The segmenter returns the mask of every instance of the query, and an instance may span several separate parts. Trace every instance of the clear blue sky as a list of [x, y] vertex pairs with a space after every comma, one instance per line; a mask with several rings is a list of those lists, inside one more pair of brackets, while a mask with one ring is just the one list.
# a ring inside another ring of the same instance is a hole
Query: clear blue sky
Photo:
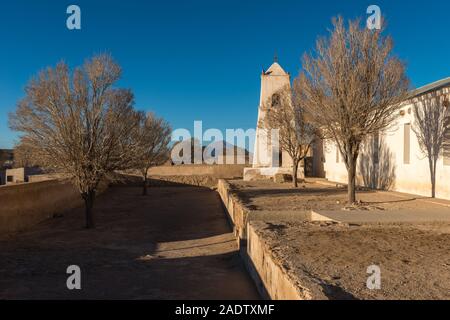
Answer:
[[[124, 72], [120, 85], [134, 89], [137, 108], [154, 111], [169, 120], [174, 128], [192, 128], [194, 120], [203, 120], [204, 128], [253, 128], [256, 123], [261, 68], [270, 66], [276, 50], [281, 65], [295, 77], [301, 68], [300, 58], [303, 52], [313, 49], [317, 36], [326, 34], [332, 17], [341, 14], [344, 18], [367, 17], [366, 8], [371, 4], [377, 4], [388, 21], [388, 31], [395, 39], [395, 51], [407, 63], [408, 73], [415, 87], [450, 76], [450, 0], [413, 1], [394, 0], [358, 1], [345, 0], [285, 1], [186, 0], [182, 1], [107, 0], [57, 0], [16, 0], [0, 2], [0, 148], [12, 147], [17, 135], [8, 129], [8, 112], [14, 110], [17, 100], [23, 96], [23, 89], [29, 79], [41, 69], [63, 59], [72, 66], [80, 65], [84, 59], [96, 53], [109, 52], [122, 65]], [[82, 31], [69, 31], [66, 27], [66, 7], [71, 4], [80, 5], [82, 12]]]

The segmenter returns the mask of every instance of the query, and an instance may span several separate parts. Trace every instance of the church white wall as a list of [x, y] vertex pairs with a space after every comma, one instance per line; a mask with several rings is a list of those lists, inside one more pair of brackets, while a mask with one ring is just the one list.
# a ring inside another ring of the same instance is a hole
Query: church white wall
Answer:
[[[359, 157], [357, 169], [357, 181], [358, 185], [386, 189], [429, 197], [431, 194], [431, 186], [428, 160], [425, 155], [421, 152], [416, 136], [412, 129], [410, 132], [410, 164], [404, 164], [404, 125], [409, 123], [414, 124], [414, 117], [412, 109], [412, 105], [406, 105], [402, 108], [404, 115], [399, 118], [394, 126], [380, 135], [380, 157], [379, 165], [374, 165], [369, 143], [366, 143], [364, 148]], [[325, 156], [325, 161], [324, 166], [326, 178], [331, 181], [342, 183], [347, 183], [347, 171], [341, 155], [339, 155], [339, 163], [336, 162], [336, 147], [333, 142], [327, 141], [324, 152]], [[436, 187], [436, 198], [450, 199], [450, 166], [444, 164], [442, 155], [437, 162]], [[382, 187], [387, 185], [387, 189]]]
[[324, 162], [325, 177], [329, 180], [335, 182], [343, 183], [347, 183], [347, 171], [341, 155], [338, 156], [338, 161], [336, 158], [337, 148], [336, 144], [330, 141], [325, 141], [324, 146], [325, 164]]

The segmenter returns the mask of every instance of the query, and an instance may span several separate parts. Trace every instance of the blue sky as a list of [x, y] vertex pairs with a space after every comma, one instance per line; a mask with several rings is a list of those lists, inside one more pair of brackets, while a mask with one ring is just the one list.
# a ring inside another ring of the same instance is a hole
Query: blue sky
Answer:
[[[23, 95], [23, 89], [29, 79], [43, 68], [63, 60], [75, 67], [94, 54], [108, 52], [122, 65], [124, 72], [119, 85], [133, 89], [136, 97], [136, 107], [145, 110], [152, 110], [169, 121], [174, 128], [193, 129], [193, 120], [202, 120], [204, 129], [253, 128], [256, 123], [261, 67], [270, 67], [275, 50], [278, 54], [280, 64], [295, 77], [301, 68], [300, 58], [304, 52], [313, 49], [317, 36], [326, 34], [333, 16], [340, 14], [345, 18], [366, 17], [366, 8], [372, 4], [379, 5], [388, 23], [387, 32], [394, 37], [396, 54], [406, 62], [412, 84], [417, 87], [450, 76], [450, 51], [449, 30], [450, 1], [444, 0], [412, 1], [397, 0], [393, 1], [330, 1], [326, 0], [306, 1], [251, 1], [219, 0], [199, 1], [88, 0], [57, 1], [51, 0], [17, 0], [0, 3], [0, 148], [12, 147], [17, 135], [8, 129], [8, 113], [14, 110], [16, 103]], [[69, 31], [66, 27], [66, 8], [71, 4], [80, 5], [82, 12], [82, 31]]]

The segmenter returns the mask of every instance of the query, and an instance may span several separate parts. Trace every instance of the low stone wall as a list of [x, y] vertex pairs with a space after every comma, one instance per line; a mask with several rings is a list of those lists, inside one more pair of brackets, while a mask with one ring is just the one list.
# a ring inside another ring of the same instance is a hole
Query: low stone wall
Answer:
[[236, 196], [232, 194], [230, 185], [227, 181], [223, 179], [219, 179], [217, 185], [217, 190], [221, 198], [225, 208], [228, 214], [229, 219], [232, 224], [234, 228], [234, 233], [237, 238], [239, 244], [241, 239], [242, 240], [246, 238], [247, 232], [246, 233], [247, 221], [249, 212], [239, 200]]
[[308, 290], [297, 285], [294, 282], [288, 275], [285, 269], [280, 265], [276, 263], [269, 247], [265, 244], [264, 240], [257, 232], [253, 225], [249, 222], [247, 238], [246, 264], [251, 276], [257, 285], [259, 291], [264, 298], [269, 298], [273, 300], [312, 300], [312, 295]]
[[311, 296], [306, 289], [300, 287], [289, 277], [283, 267], [278, 265], [273, 258], [270, 250], [252, 226], [252, 221], [281, 219], [286, 220], [307, 220], [311, 219], [310, 213], [300, 214], [296, 212], [266, 212], [262, 211], [258, 212], [249, 210], [239, 201], [238, 197], [233, 194], [231, 186], [227, 181], [220, 179], [218, 182], [217, 189], [227, 213], [228, 217], [234, 228], [234, 233], [238, 242], [241, 255], [251, 276], [255, 282], [260, 293], [263, 298], [281, 300], [299, 300], [311, 299]]
[[[150, 186], [195, 186], [213, 188], [217, 186], [219, 179], [242, 179], [245, 165], [172, 165], [174, 166], [165, 165], [156, 167], [150, 168], [148, 172], [148, 180]], [[142, 183], [141, 173], [135, 170], [126, 173], [130, 178], [133, 177], [132, 182], [137, 184]]]
[[5, 186], [0, 187], [0, 234], [15, 232], [34, 225], [52, 216], [57, 213], [82, 205], [82, 201], [78, 192], [69, 182], [65, 181], [52, 180], [48, 181]]
[[[0, 235], [19, 231], [25, 229], [54, 216], [54, 215], [83, 205], [83, 202], [78, 191], [68, 180], [48, 180], [47, 181], [33, 182], [14, 185], [0, 186]], [[108, 181], [100, 183], [98, 194], [100, 194], [108, 188]]]
[[229, 179], [234, 178], [242, 178], [245, 165], [175, 165], [171, 166], [167, 165], [165, 166], [161, 166], [150, 168], [149, 172], [148, 170], [149, 177], [156, 176], [213, 176], [217, 178]]
[[28, 177], [28, 182], [39, 182], [53, 180], [59, 179], [63, 179], [63, 177], [61, 175], [57, 174], [40, 174], [38, 175], [32, 175]]
[[152, 176], [148, 180], [148, 184], [150, 187], [173, 186], [193, 186], [213, 188], [217, 186], [218, 178], [211, 175], [194, 175], [192, 176]]
[[228, 217], [234, 228], [235, 236], [240, 240], [246, 241], [247, 237], [247, 228], [250, 221], [276, 221], [280, 220], [284, 221], [288, 221], [311, 220], [311, 212], [285, 211], [274, 211], [250, 210], [240, 201], [239, 197], [233, 194], [232, 186], [225, 179], [218, 179], [217, 185], [217, 189], [228, 215]]

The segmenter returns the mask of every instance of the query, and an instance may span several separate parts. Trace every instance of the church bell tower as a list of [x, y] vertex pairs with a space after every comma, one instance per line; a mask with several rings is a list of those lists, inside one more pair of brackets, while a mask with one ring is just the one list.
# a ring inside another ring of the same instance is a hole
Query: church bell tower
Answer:
[[280, 150], [273, 147], [274, 144], [268, 131], [264, 126], [265, 109], [273, 107], [274, 102], [279, 101], [279, 95], [282, 89], [290, 88], [290, 76], [280, 65], [275, 57], [274, 62], [267, 71], [263, 71], [261, 75], [261, 85], [260, 100], [258, 112], [258, 117], [256, 125], [256, 133], [252, 167], [244, 169], [244, 180], [251, 180], [263, 176], [269, 178], [278, 173], [291, 173], [291, 166], [288, 164], [292, 163], [289, 156]]

